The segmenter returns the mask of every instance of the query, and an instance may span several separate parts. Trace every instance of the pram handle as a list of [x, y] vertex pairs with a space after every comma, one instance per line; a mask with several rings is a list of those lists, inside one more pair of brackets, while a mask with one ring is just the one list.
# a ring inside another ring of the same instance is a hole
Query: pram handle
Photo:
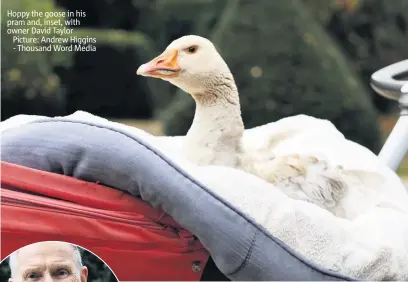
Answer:
[[396, 80], [396, 77], [402, 77], [408, 79], [408, 60], [405, 60], [386, 67], [375, 72], [371, 78], [371, 87], [379, 94], [390, 99], [397, 100], [401, 109], [400, 116], [395, 126], [386, 141], [379, 155], [379, 159], [393, 170], [397, 170], [408, 152], [408, 80]]
[[383, 68], [377, 71], [371, 76], [371, 80], [370, 84], [373, 89], [379, 94], [389, 99], [396, 100], [400, 100], [402, 95], [402, 88], [404, 84], [408, 83], [408, 80], [398, 80], [394, 77], [405, 76], [405, 79], [408, 79], [408, 59], [393, 64]]

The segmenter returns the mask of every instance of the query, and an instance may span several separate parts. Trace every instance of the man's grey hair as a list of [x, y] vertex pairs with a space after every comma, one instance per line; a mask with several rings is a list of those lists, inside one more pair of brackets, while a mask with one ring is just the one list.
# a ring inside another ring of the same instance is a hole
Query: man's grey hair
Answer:
[[[75, 245], [70, 243], [62, 242], [58, 242], [61, 243], [70, 245], [73, 249], [73, 257], [77, 270], [77, 274], [80, 275], [81, 270], [83, 266], [81, 254], [80, 249]], [[17, 271], [17, 256], [18, 252], [23, 248], [20, 248], [20, 249], [12, 253], [9, 257], [9, 267], [11, 272], [11, 276], [10, 277], [14, 279], [16, 277]], [[41, 242], [32, 244], [31, 245], [42, 243]]]

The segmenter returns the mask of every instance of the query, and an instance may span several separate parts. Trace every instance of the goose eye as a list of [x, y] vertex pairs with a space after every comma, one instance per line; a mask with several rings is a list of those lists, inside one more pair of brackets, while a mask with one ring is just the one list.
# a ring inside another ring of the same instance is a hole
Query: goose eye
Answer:
[[197, 46], [191, 46], [185, 49], [187, 53], [193, 54], [197, 52], [198, 48]]

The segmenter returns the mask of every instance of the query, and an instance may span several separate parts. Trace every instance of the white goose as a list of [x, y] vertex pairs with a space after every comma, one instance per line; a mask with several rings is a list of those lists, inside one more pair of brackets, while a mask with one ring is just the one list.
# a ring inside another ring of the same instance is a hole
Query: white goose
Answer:
[[[400, 206], [400, 202], [404, 203], [408, 198], [402, 183], [392, 171], [378, 163], [377, 157], [364, 147], [345, 139], [330, 122], [302, 115], [286, 118], [274, 123], [251, 129], [251, 138], [246, 134], [241, 116], [238, 91], [232, 74], [227, 65], [210, 41], [202, 37], [189, 34], [172, 42], [163, 53], [151, 61], [139, 67], [136, 74], [166, 80], [191, 95], [196, 103], [196, 111], [192, 125], [184, 139], [183, 152], [186, 158], [191, 162], [198, 165], [221, 165], [233, 167], [253, 174], [274, 184], [290, 197], [311, 202], [330, 211], [337, 216], [347, 218], [354, 218], [373, 206], [384, 205]], [[268, 133], [265, 139], [265, 128]]]

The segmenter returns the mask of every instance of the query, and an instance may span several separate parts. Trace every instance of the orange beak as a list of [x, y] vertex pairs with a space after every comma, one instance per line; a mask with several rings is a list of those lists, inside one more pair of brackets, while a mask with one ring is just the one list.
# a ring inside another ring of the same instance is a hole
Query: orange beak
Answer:
[[146, 77], [165, 78], [170, 78], [177, 77], [181, 69], [178, 65], [177, 61], [178, 55], [178, 50], [167, 50], [160, 55], [149, 62], [140, 66], [137, 71], [137, 75], [148, 76]]

